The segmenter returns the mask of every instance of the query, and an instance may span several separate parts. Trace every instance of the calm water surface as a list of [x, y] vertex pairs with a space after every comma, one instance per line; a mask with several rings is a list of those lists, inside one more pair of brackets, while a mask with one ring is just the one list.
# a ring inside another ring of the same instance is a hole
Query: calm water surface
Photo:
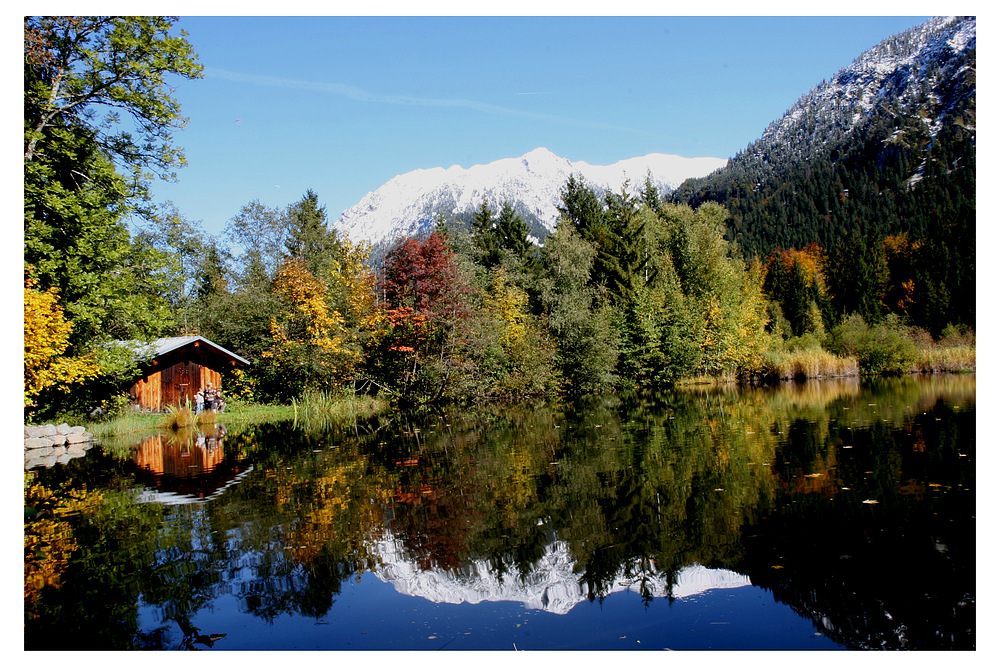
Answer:
[[573, 405], [478, 407], [415, 415], [396, 414], [338, 432], [318, 424], [291, 423], [150, 437], [129, 447], [102, 445], [65, 464], [29, 470], [25, 495], [25, 648], [215, 650], [293, 649], [389, 650], [975, 649], [975, 375], [874, 381], [818, 381], [771, 389], [687, 391], [594, 399]]

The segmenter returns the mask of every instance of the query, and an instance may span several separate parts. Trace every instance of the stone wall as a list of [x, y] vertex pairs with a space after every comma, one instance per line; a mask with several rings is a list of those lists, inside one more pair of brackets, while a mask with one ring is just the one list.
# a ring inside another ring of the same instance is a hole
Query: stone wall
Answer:
[[51, 467], [57, 463], [64, 463], [73, 458], [83, 456], [93, 445], [93, 435], [80, 426], [72, 427], [64, 423], [59, 425], [25, 425], [24, 432], [25, 469], [41, 466]]

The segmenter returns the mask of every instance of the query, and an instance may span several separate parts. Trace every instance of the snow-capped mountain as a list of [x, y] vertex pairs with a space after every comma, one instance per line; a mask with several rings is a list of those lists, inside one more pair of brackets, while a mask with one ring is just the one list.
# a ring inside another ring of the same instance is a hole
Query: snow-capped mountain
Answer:
[[[762, 137], [762, 143], [770, 137], [783, 136], [787, 139], [801, 133], [805, 124], [833, 125], [841, 132], [856, 126], [867, 117], [885, 108], [925, 108], [944, 105], [936, 115], [925, 119], [933, 137], [940, 126], [939, 114], [948, 111], [947, 96], [940, 93], [954, 85], [964, 85], [963, 76], [972, 65], [965, 55], [976, 48], [976, 18], [937, 17], [887, 39], [859, 56], [853, 63], [807, 93], [778, 120], [769, 126]], [[806, 118], [813, 118], [812, 123], [805, 123]]]
[[770, 124], [759, 139], [743, 153], [734, 157], [730, 167], [749, 159], [760, 159], [766, 162], [812, 157], [832, 144], [843, 142], [877, 118], [920, 117], [932, 141], [948, 117], [958, 115], [969, 131], [975, 133], [975, 75], [976, 17], [937, 17], [887, 39], [862, 54], [850, 65], [806, 93], [779, 119]]
[[557, 156], [545, 148], [538, 148], [522, 156], [464, 168], [459, 165], [417, 170], [397, 176], [366, 196], [357, 204], [344, 212], [333, 226], [354, 241], [366, 241], [375, 246], [383, 245], [397, 238], [415, 235], [432, 225], [439, 213], [449, 219], [469, 215], [485, 200], [496, 213], [504, 201], [509, 201], [531, 226], [536, 238], [556, 229], [561, 189], [572, 174], [599, 190], [619, 189], [626, 180], [637, 192], [644, 184], [648, 175], [664, 195], [688, 178], [704, 176], [725, 165], [727, 160], [716, 158], [686, 158], [673, 155], [655, 154], [623, 160], [609, 166], [598, 166]]
[[[506, 601], [520, 602], [527, 609], [537, 609], [557, 614], [565, 614], [580, 602], [589, 599], [587, 588], [579, 582], [580, 575], [574, 571], [574, 562], [565, 543], [557, 541], [549, 544], [533, 571], [522, 579], [515, 571], [499, 581], [490, 563], [485, 561], [472, 561], [458, 570], [422, 569], [402, 552], [397, 543], [390, 538], [378, 543], [378, 553], [382, 564], [373, 571], [380, 580], [390, 583], [402, 594], [421, 597], [433, 602], [453, 604]], [[748, 577], [728, 570], [691, 566], [679, 571], [670, 593], [674, 598], [682, 598], [714, 589], [728, 589], [753, 585]], [[616, 578], [612, 593], [628, 590], [639, 591], [638, 582], [632, 581], [622, 571]], [[664, 595], [669, 591], [666, 580], [655, 579], [649, 582], [656, 595]]]
[[[890, 37], [858, 56], [853, 62], [807, 92], [749, 146], [732, 157], [723, 169], [679, 185], [669, 196], [671, 201], [696, 207], [709, 200], [720, 204], [729, 212], [727, 235], [748, 255], [764, 256], [777, 249], [800, 248], [814, 242], [829, 250], [851, 233], [884, 237], [907, 232], [911, 238], [924, 238], [946, 218], [974, 228], [976, 141], [976, 17], [938, 17]], [[965, 247], [970, 244], [953, 233], [945, 234]]]

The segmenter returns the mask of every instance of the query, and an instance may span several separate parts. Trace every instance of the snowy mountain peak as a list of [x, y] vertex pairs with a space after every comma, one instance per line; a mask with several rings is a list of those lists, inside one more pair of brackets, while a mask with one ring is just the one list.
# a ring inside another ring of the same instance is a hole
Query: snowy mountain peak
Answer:
[[727, 160], [718, 158], [686, 158], [674, 155], [654, 154], [623, 160], [609, 166], [594, 166], [584, 162], [572, 162], [541, 146], [522, 156], [464, 168], [458, 165], [420, 169], [396, 176], [343, 213], [333, 226], [356, 242], [365, 241], [375, 246], [384, 246], [396, 239], [419, 234], [433, 225], [438, 215], [454, 220], [469, 216], [485, 201], [497, 212], [504, 201], [510, 201], [533, 229], [533, 234], [540, 238], [556, 228], [561, 191], [572, 174], [599, 190], [619, 189], [626, 180], [636, 192], [644, 185], [647, 173], [664, 195], [688, 178], [704, 176], [725, 165]]

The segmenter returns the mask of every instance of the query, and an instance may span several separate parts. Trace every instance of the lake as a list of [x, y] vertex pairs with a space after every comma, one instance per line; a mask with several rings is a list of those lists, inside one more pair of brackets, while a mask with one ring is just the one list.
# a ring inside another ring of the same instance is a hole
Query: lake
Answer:
[[69, 463], [31, 470], [25, 488], [25, 649], [271, 650], [793, 650], [897, 649], [970, 650], [976, 648], [975, 374], [877, 380], [828, 380], [761, 388], [711, 388], [596, 397], [570, 404], [547, 403], [451, 408], [412, 415], [398, 412], [344, 428], [296, 422], [153, 436], [125, 447], [97, 446]]

